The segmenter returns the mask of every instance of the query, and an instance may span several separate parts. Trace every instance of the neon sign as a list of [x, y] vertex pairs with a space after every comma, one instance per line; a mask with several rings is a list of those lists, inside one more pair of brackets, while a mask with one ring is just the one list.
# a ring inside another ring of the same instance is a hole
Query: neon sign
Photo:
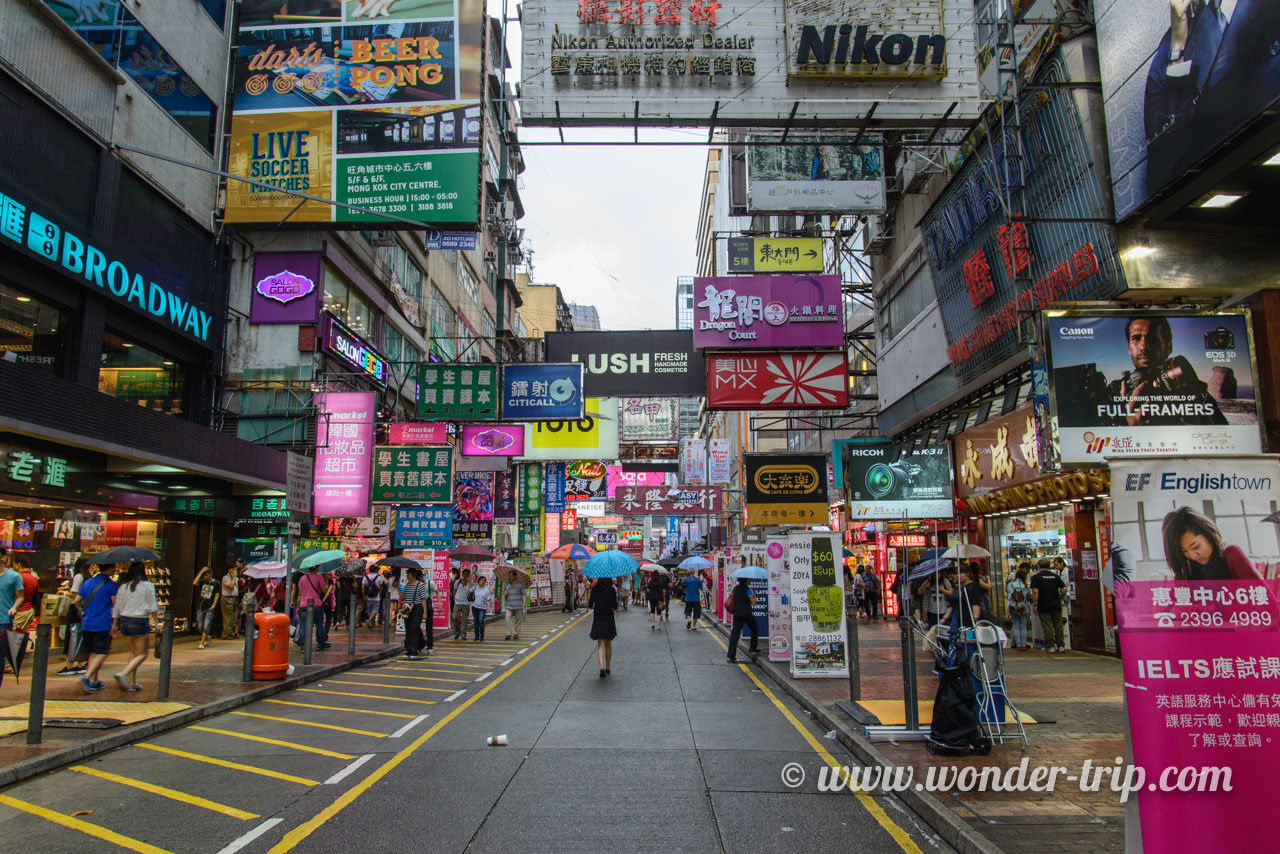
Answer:
[[336, 358], [368, 376], [380, 385], [386, 386], [388, 366], [386, 359], [379, 354], [366, 342], [348, 329], [334, 317], [326, 314], [324, 318], [323, 335], [323, 349]]

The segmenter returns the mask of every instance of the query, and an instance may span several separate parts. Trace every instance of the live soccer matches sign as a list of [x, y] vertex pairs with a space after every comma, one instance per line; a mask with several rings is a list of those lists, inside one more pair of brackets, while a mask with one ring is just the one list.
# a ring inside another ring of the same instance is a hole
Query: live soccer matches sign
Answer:
[[[1257, 814], [1280, 761], [1280, 726], [1274, 697], [1280, 692], [1280, 610], [1278, 606], [1280, 551], [1274, 513], [1280, 494], [1280, 465], [1275, 457], [1239, 456], [1127, 460], [1111, 462], [1112, 546], [1103, 583], [1113, 583], [1134, 769], [1146, 776], [1134, 786], [1143, 850], [1150, 852], [1187, 851], [1198, 847], [1218, 851], [1262, 851], [1274, 847], [1274, 834], [1266, 821], [1241, 821], [1241, 815]], [[1214, 770], [1217, 786], [1162, 792], [1157, 785], [1165, 768]]]
[[[327, 222], [393, 225], [382, 213], [419, 223], [474, 224], [478, 221], [482, 111], [483, 2], [468, 0], [451, 3], [319, 0], [300, 5], [290, 0], [267, 0], [242, 5], [236, 42], [229, 171], [252, 182], [229, 181], [226, 215], [229, 222]], [[339, 201], [344, 207], [302, 198], [298, 193]]]

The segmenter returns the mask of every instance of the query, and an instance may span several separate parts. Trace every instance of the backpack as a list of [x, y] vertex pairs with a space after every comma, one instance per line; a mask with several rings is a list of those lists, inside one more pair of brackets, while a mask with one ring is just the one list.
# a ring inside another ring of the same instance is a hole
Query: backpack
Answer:
[[1009, 611], [1013, 614], [1022, 614], [1026, 612], [1027, 608], [1025, 589], [1025, 585], [1019, 582], [1010, 589], [1009, 602]]

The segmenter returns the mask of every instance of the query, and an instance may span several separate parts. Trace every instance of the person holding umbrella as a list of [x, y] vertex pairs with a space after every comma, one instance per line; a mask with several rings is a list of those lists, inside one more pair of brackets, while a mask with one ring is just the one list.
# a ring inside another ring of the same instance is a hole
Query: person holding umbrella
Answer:
[[597, 553], [588, 559], [582, 570], [581, 578], [594, 580], [587, 601], [588, 608], [593, 611], [593, 622], [590, 637], [597, 642], [597, 654], [600, 667], [600, 678], [605, 678], [611, 671], [612, 640], [617, 636], [615, 617], [619, 604], [614, 579], [633, 572], [637, 564], [634, 558], [618, 550], [610, 550]]
[[[752, 654], [758, 653], [759, 627], [753, 612], [754, 598], [749, 582], [752, 575], [748, 570], [759, 569], [755, 567], [745, 567], [730, 574], [737, 579], [737, 583], [731, 593], [729, 601], [729, 610], [732, 616], [732, 625], [727, 656], [727, 661], [737, 662], [737, 650], [743, 627], [747, 625], [751, 630], [751, 640], [748, 652]], [[767, 570], [761, 570], [763, 577], [767, 579]]]
[[123, 670], [113, 676], [121, 690], [132, 692], [141, 690], [137, 680], [137, 672], [141, 664], [146, 660], [150, 636], [155, 631], [155, 616], [159, 609], [156, 600], [154, 585], [146, 579], [145, 565], [141, 562], [130, 563], [124, 584], [119, 587], [113, 603], [111, 636], [123, 635], [127, 640], [131, 657]]
[[[305, 568], [306, 572], [294, 587], [293, 608], [302, 608], [313, 607], [312, 618], [315, 628], [316, 647], [323, 650], [330, 647], [328, 640], [328, 629], [324, 614], [324, 604], [331, 590], [331, 584], [321, 571], [324, 561], [315, 561]], [[300, 647], [305, 647], [306, 638], [300, 630], [296, 641]]]
[[651, 630], [661, 630], [662, 614], [665, 605], [665, 598], [668, 586], [664, 575], [656, 570], [651, 573], [647, 586], [647, 595], [650, 609], [651, 621]]

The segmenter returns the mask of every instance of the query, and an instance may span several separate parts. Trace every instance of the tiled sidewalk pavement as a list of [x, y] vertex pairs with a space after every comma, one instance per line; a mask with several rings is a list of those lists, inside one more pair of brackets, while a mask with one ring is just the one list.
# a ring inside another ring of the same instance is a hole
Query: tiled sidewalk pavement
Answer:
[[[1032, 765], [1061, 765], [1076, 774], [1086, 758], [1107, 765], [1123, 754], [1124, 717], [1120, 660], [1076, 652], [1060, 654], [1005, 651], [1009, 696], [1020, 709], [1043, 723], [1026, 727], [1031, 744], [1024, 753], [1015, 742], [995, 746], [990, 756], [938, 756], [928, 753], [922, 743], [878, 743], [874, 746], [896, 763], [913, 766], [917, 781], [924, 778], [930, 765], [1015, 767], [1025, 755]], [[947, 807], [1004, 851], [1032, 854], [1124, 851], [1124, 807], [1110, 790], [1094, 793], [1079, 791], [1078, 785], [1061, 782], [1053, 793], [975, 793], [934, 795]], [[863, 621], [859, 628], [862, 697], [866, 699], [902, 699], [901, 639], [896, 622]], [[860, 734], [862, 728], [833, 705], [849, 697], [849, 685], [846, 679], [800, 679], [799, 686]], [[917, 683], [921, 700], [933, 700], [938, 681], [931, 671], [933, 657], [917, 648]], [[766, 666], [787, 677], [787, 662], [770, 662]]]

